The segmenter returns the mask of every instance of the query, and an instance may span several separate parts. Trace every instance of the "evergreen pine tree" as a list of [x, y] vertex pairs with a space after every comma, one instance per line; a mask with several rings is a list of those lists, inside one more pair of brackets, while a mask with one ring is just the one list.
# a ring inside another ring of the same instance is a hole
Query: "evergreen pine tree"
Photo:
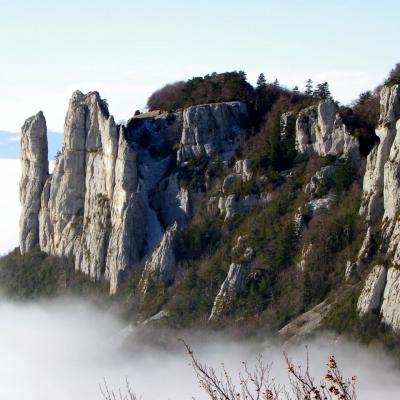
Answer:
[[324, 82], [324, 83], [317, 84], [316, 88], [313, 93], [314, 97], [321, 99], [330, 99], [331, 97], [331, 93], [330, 91], [328, 82]]
[[305, 94], [308, 95], [312, 95], [313, 93], [313, 82], [310, 78], [308, 79], [307, 79], [305, 87]]
[[262, 90], [266, 88], [266, 79], [264, 73], [260, 73], [257, 80], [257, 88], [258, 90]]

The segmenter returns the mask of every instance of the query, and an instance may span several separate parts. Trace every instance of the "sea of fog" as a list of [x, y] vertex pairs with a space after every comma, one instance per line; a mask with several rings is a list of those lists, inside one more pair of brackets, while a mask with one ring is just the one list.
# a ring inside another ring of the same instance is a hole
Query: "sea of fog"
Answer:
[[[69, 299], [62, 299], [49, 302], [15, 303], [2, 299], [0, 303], [0, 399], [15, 400], [93, 400], [102, 398], [99, 387], [105, 378], [111, 388], [124, 387], [125, 376], [129, 379], [134, 390], [144, 400], [187, 400], [194, 396], [198, 399], [207, 398], [199, 388], [185, 351], [177, 337], [170, 337], [168, 346], [146, 342], [138, 327], [127, 326], [110, 313], [85, 302]], [[380, 351], [369, 350], [353, 343], [321, 338], [308, 343], [312, 370], [318, 377], [324, 373], [327, 356], [334, 353], [345, 374], [358, 376], [359, 399], [368, 400], [380, 398], [397, 399], [400, 393], [400, 372], [394, 369], [392, 361]], [[262, 341], [235, 342], [220, 335], [194, 335], [183, 332], [184, 339], [191, 344], [198, 357], [209, 364], [218, 367], [223, 362], [229, 371], [238, 371], [243, 361], [253, 362], [258, 354], [262, 354], [265, 362], [273, 361], [272, 374], [281, 382], [286, 381], [286, 369], [284, 365], [283, 350], [266, 338]], [[288, 349], [288, 354], [299, 363], [305, 361], [305, 347], [301, 345]], [[153, 338], [161, 333], [157, 331], [152, 333]]]
[[15, 159], [0, 159], [0, 255], [7, 253], [18, 245], [19, 225], [20, 208], [19, 197], [20, 160]]

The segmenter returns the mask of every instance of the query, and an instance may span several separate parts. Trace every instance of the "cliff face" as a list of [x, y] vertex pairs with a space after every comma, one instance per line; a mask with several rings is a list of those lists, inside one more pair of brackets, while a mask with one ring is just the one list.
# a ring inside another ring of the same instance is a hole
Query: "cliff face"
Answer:
[[[281, 292], [275, 288], [291, 283], [279, 282], [281, 270], [293, 268], [296, 285], [303, 285], [305, 295], [308, 276], [319, 277], [322, 258], [329, 276], [341, 268], [341, 279], [351, 285], [362, 277], [363, 287], [357, 305], [358, 315], [379, 312], [381, 321], [396, 330], [400, 330], [399, 268], [400, 264], [400, 223], [398, 217], [400, 199], [400, 85], [383, 86], [380, 98], [380, 119], [376, 132], [380, 140], [364, 162], [360, 153], [358, 140], [344, 124], [334, 101], [326, 100], [297, 112], [292, 111], [281, 113], [278, 140], [290, 145], [302, 166], [298, 168], [293, 160], [290, 169], [274, 169], [255, 151], [246, 151], [243, 146], [244, 122], [248, 116], [246, 106], [240, 102], [199, 105], [171, 113], [148, 113], [135, 116], [124, 126], [116, 125], [105, 102], [97, 92], [72, 94], [65, 122], [64, 143], [52, 175], [48, 175], [46, 125], [42, 112], [28, 119], [22, 128], [21, 229], [21, 253], [25, 253], [38, 243], [42, 251], [52, 255], [72, 257], [76, 268], [95, 280], [104, 279], [110, 282], [110, 293], [114, 295], [131, 270], [141, 274], [136, 292], [144, 299], [151, 283], [167, 288], [169, 292], [190, 290], [186, 295], [198, 292], [197, 281], [207, 298], [201, 305], [208, 304], [207, 315], [210, 321], [221, 321], [236, 307], [245, 307], [245, 301], [235, 301], [243, 296], [261, 296], [262, 307], [267, 307]], [[309, 328], [315, 329], [330, 308], [330, 303], [317, 296], [309, 304], [316, 307], [297, 321], [310, 320]], [[354, 215], [340, 219], [346, 212], [339, 202], [361, 194], [362, 202], [354, 206]], [[365, 225], [355, 247], [354, 218], [361, 218]], [[193, 279], [182, 289], [177, 283], [188, 277], [192, 267]], [[338, 253], [341, 264], [348, 253], [347, 265], [333, 265]], [[171, 295], [176, 307], [182, 307], [186, 300], [177, 300]], [[324, 228], [332, 230], [325, 237]], [[189, 250], [197, 255], [192, 260]]]
[[232, 102], [228, 103], [222, 103], [193, 106], [186, 109], [183, 113], [183, 128], [181, 140], [181, 145], [177, 155], [179, 163], [196, 157], [203, 156], [211, 157], [219, 153], [224, 157], [232, 157], [232, 153], [238, 146], [240, 141], [241, 125], [241, 120], [247, 116], [246, 106], [240, 102]]
[[21, 209], [22, 211], [20, 219], [20, 249], [22, 254], [26, 253], [39, 243], [39, 222], [40, 200], [43, 187], [48, 176], [48, 153], [46, 121], [42, 112], [40, 112], [26, 120], [21, 130], [21, 170], [20, 193]]
[[[106, 104], [95, 91], [86, 95], [76, 91], [71, 98], [65, 122], [64, 142], [62, 151], [56, 162], [53, 174], [46, 183], [42, 196], [42, 208], [40, 214], [40, 247], [45, 252], [60, 256], [73, 256], [75, 260], [75, 268], [89, 275], [92, 279], [97, 280], [105, 273], [111, 282], [111, 292], [116, 290], [118, 272], [138, 261], [143, 245], [143, 208], [138, 191], [138, 182], [134, 151], [125, 142], [123, 129], [118, 130], [113, 118], [109, 113]], [[123, 223], [126, 215], [136, 215], [137, 224]]]
[[[162, 282], [173, 282], [174, 260], [171, 235], [180, 227], [184, 226], [190, 214], [189, 192], [180, 186], [177, 173], [173, 172], [176, 160], [183, 161], [200, 155], [213, 156], [222, 153], [232, 153], [240, 138], [240, 118], [246, 114], [246, 107], [240, 102], [195, 106], [181, 112], [151, 116], [142, 115], [129, 121], [127, 128], [117, 126], [109, 113], [107, 105], [97, 92], [91, 92], [85, 95], [78, 91], [72, 95], [65, 121], [64, 142], [62, 150], [56, 161], [53, 174], [48, 177], [46, 126], [42, 112], [27, 120], [23, 128], [22, 145], [23, 176], [21, 182], [21, 199], [23, 211], [21, 217], [21, 252], [26, 252], [39, 242], [41, 250], [49, 254], [75, 258], [75, 267], [97, 281], [104, 276], [110, 283], [110, 292], [114, 294], [129, 270], [142, 268], [142, 260], [149, 258], [144, 271], [145, 275], [157, 275]], [[173, 142], [181, 138], [178, 150], [172, 148]]]
[[[382, 270], [378, 276], [373, 277], [373, 272], [369, 275], [358, 303], [366, 305], [359, 307], [360, 315], [375, 308], [379, 310], [382, 317], [383, 322], [398, 331], [400, 327], [400, 300], [399, 296], [400, 276], [396, 268], [400, 267], [400, 250], [398, 246], [400, 237], [400, 227], [398, 217], [400, 206], [400, 152], [400, 85], [392, 86], [384, 86], [381, 92], [380, 103], [381, 114], [378, 127], [376, 132], [380, 140], [378, 145], [372, 150], [368, 157], [363, 186], [363, 196], [360, 214], [365, 218], [368, 229], [362, 248], [359, 254], [359, 262], [364, 262], [367, 258], [362, 255], [371, 253], [372, 239], [381, 243], [378, 250], [385, 258], [388, 264], [393, 266], [386, 273], [386, 269]], [[365, 295], [371, 285], [377, 288], [378, 294], [369, 297]], [[379, 267], [375, 267], [374, 271]]]
[[[315, 153], [321, 156], [333, 155], [332, 156], [350, 155], [358, 157], [358, 144], [357, 139], [350, 134], [339, 115], [336, 104], [331, 100], [326, 100], [321, 102], [316, 106], [311, 106], [301, 111], [298, 115], [296, 121], [296, 146], [299, 153], [307, 155]], [[285, 121], [283, 121], [283, 130], [286, 125]]]

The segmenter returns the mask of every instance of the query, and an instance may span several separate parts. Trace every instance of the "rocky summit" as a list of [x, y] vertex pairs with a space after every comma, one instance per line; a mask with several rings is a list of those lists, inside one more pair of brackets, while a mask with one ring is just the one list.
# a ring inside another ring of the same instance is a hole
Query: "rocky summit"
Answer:
[[[41, 111], [23, 124], [21, 143], [22, 173], [20, 191], [22, 210], [20, 224], [20, 252], [25, 255], [37, 247], [45, 254], [72, 260], [76, 269], [96, 281], [108, 281], [110, 294], [114, 295], [129, 283], [143, 320], [156, 321], [190, 318], [211, 325], [244, 319], [256, 321], [262, 316], [276, 331], [292, 333], [303, 319], [307, 321], [307, 332], [340, 324], [344, 314], [362, 320], [372, 316], [395, 332], [400, 331], [400, 171], [400, 84], [387, 83], [376, 92], [376, 109], [379, 116], [375, 126], [356, 120], [355, 111], [341, 107], [328, 96], [321, 98], [283, 92], [261, 114], [258, 110], [259, 99], [214, 102], [135, 114], [124, 126], [116, 124], [105, 101], [97, 92], [73, 93], [65, 119], [63, 146], [57, 157], [52, 175], [48, 171], [46, 121]], [[262, 90], [279, 90], [270, 85]]]

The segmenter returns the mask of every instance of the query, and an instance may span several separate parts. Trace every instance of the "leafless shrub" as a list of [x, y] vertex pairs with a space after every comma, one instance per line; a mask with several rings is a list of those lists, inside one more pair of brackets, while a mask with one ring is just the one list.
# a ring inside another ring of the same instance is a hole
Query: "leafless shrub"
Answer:
[[141, 400], [141, 397], [139, 397], [132, 391], [131, 387], [127, 378], [126, 377], [125, 384], [125, 392], [123, 392], [119, 388], [117, 393], [113, 390], [109, 388], [106, 380], [104, 379], [103, 385], [100, 384], [100, 391], [104, 400]]
[[215, 370], [202, 363], [195, 357], [191, 348], [184, 342], [185, 346], [192, 361], [191, 364], [196, 374], [199, 384], [206, 392], [211, 400], [326, 400], [356, 400], [355, 383], [356, 378], [345, 379], [339, 369], [335, 358], [332, 354], [328, 360], [326, 373], [319, 384], [315, 383], [315, 379], [310, 375], [308, 355], [305, 372], [301, 367], [296, 367], [285, 354], [285, 359], [287, 364], [290, 383], [289, 389], [277, 384], [270, 374], [270, 366], [266, 366], [260, 356], [252, 370], [244, 363], [243, 371], [239, 373], [239, 384], [237, 388], [223, 365], [221, 374], [217, 374]]
[[[261, 356], [258, 357], [255, 366], [251, 369], [244, 361], [242, 369], [238, 375], [238, 384], [234, 384], [234, 379], [227, 371], [224, 365], [218, 374], [215, 369], [204, 364], [196, 358], [190, 346], [182, 340], [191, 359], [191, 363], [200, 386], [206, 393], [210, 400], [356, 400], [355, 384], [356, 376], [350, 379], [344, 378], [333, 355], [328, 357], [327, 370], [319, 384], [310, 374], [308, 354], [304, 372], [301, 366], [295, 366], [285, 353], [285, 358], [288, 370], [290, 384], [288, 389], [284, 386], [277, 384], [271, 374], [271, 365], [264, 364]], [[127, 379], [124, 394], [119, 389], [117, 393], [109, 389], [106, 380], [100, 388], [104, 400], [140, 400], [131, 389]]]

